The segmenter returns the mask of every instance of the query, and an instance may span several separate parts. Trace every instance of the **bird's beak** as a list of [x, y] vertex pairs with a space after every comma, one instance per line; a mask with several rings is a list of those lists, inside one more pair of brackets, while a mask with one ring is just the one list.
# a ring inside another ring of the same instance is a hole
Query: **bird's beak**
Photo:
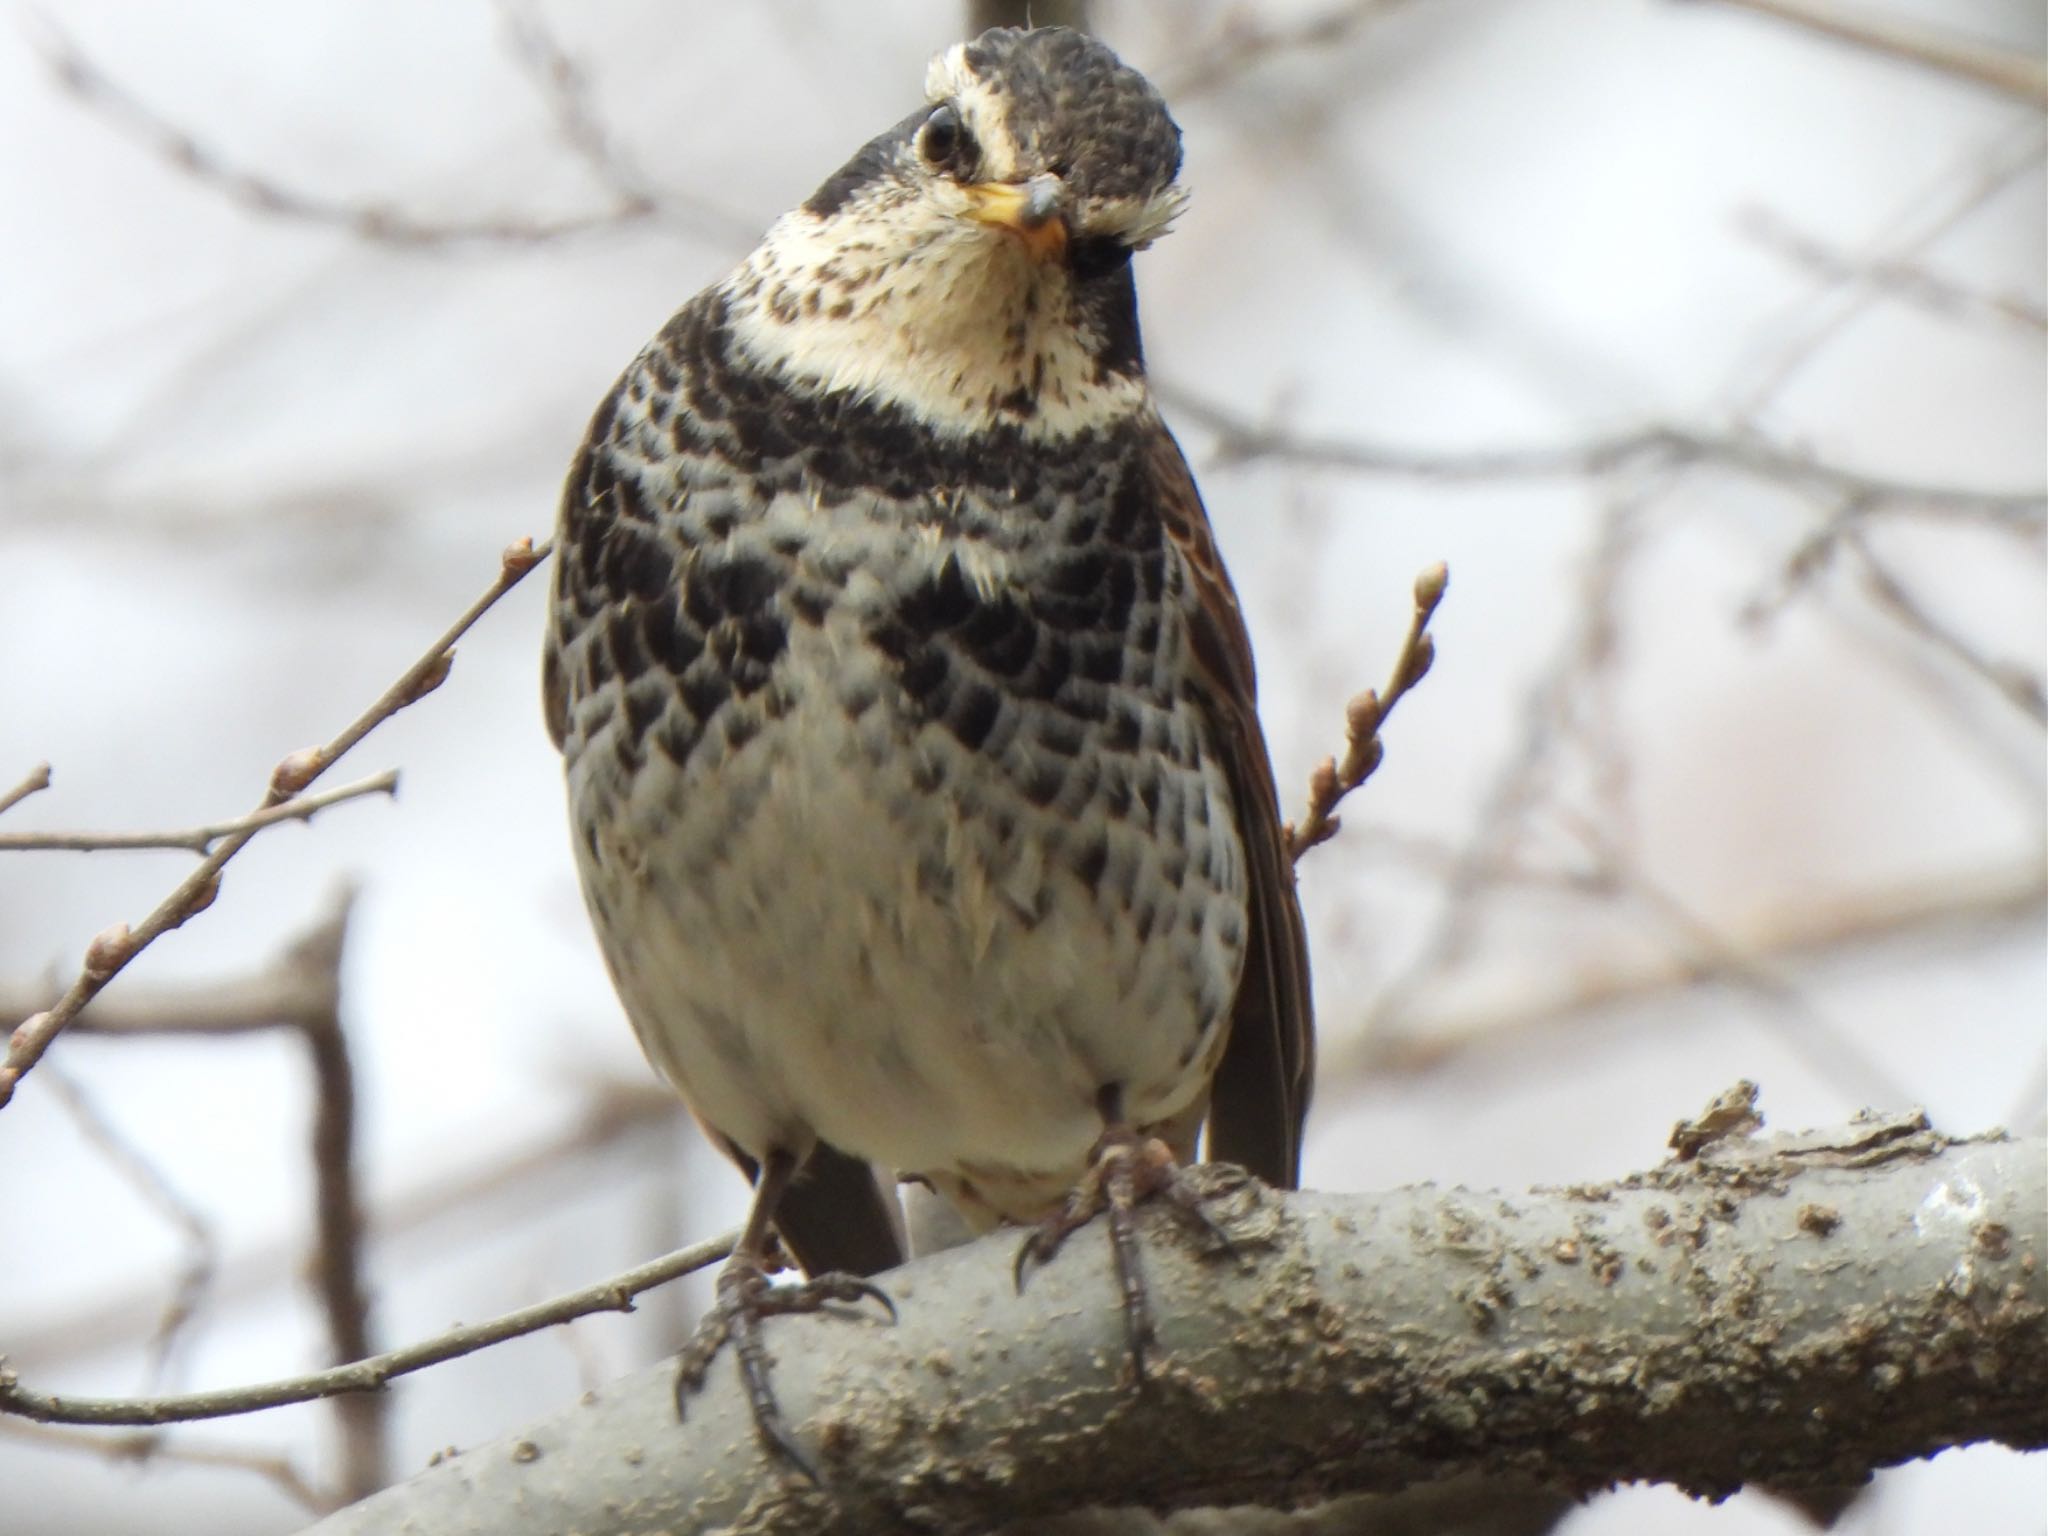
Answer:
[[1065, 250], [1069, 233], [1059, 210], [1064, 191], [1059, 177], [1047, 172], [1022, 183], [987, 182], [971, 184], [964, 189], [969, 199], [968, 217], [979, 223], [1002, 230], [1019, 240], [1033, 260], [1042, 264], [1058, 258]]

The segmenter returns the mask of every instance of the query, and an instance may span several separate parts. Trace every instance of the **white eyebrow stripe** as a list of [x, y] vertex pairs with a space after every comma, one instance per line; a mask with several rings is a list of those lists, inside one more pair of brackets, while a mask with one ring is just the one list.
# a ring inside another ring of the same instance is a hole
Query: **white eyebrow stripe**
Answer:
[[1007, 123], [1001, 97], [992, 84], [975, 74], [966, 62], [967, 44], [956, 44], [934, 57], [927, 69], [924, 94], [931, 105], [951, 101], [981, 147], [984, 179], [1003, 181], [1019, 179], [1021, 150]]

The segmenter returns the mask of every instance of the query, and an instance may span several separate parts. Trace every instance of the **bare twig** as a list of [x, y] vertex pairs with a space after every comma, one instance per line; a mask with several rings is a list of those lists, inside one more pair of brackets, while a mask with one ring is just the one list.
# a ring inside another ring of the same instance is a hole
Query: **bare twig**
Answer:
[[[257, 833], [253, 830], [228, 835], [134, 930], [118, 923], [92, 940], [78, 976], [52, 1007], [27, 1019], [13, 1030], [4, 1062], [0, 1062], [0, 1108], [10, 1101], [17, 1083], [31, 1070], [61, 1030], [144, 948], [209, 905], [217, 894], [220, 871]], [[277, 765], [260, 810], [278, 806], [295, 796], [379, 724], [437, 688], [449, 673], [455, 644], [482, 615], [546, 556], [548, 550], [523, 537], [503, 551], [498, 578], [378, 699], [327, 744], [293, 753]]]
[[337, 229], [367, 242], [409, 249], [474, 244], [538, 245], [610, 230], [645, 221], [654, 209], [642, 199], [622, 198], [608, 210], [556, 217], [502, 216], [466, 220], [423, 217], [379, 201], [351, 201], [307, 192], [233, 162], [227, 155], [203, 143], [108, 76], [46, 16], [37, 17], [40, 46], [59, 86], [174, 170], [256, 214]]
[[1082, 31], [1089, 29], [1089, 0], [968, 0], [965, 10], [965, 36], [972, 37], [992, 27], [1029, 27], [1063, 26]]
[[235, 819], [180, 831], [121, 833], [49, 832], [0, 833], [0, 852], [182, 850], [205, 855], [223, 838], [256, 831], [288, 821], [306, 821], [330, 806], [376, 794], [395, 795], [400, 777], [394, 769], [369, 778], [315, 794], [303, 795]]
[[[1374, 1035], [1395, 1035], [1414, 999], [1467, 953], [1484, 899], [1512, 870], [1515, 846], [1539, 809], [1556, 794], [1557, 762], [1566, 747], [1612, 727], [1598, 716], [1589, 725], [1585, 708], [1605, 695], [1593, 686], [1620, 653], [1618, 595], [1640, 549], [1644, 506], [1668, 481], [1669, 470], [1644, 476], [1638, 495], [1614, 498], [1604, 510], [1585, 563], [1572, 626], [1523, 698], [1513, 746], [1494, 769], [1476, 825], [1445, 871], [1439, 908], [1411, 958], [1385, 985], [1372, 1006], [1368, 1031]], [[1596, 867], [1579, 875], [1574, 887], [1611, 895], [1608, 872]], [[1606, 807], [1617, 831], [1632, 824], [1627, 806], [1618, 799]], [[1606, 761], [1615, 757], [1613, 744], [1599, 741], [1594, 750]]]
[[720, 1261], [730, 1253], [734, 1233], [670, 1253], [593, 1285], [474, 1325], [459, 1326], [421, 1342], [344, 1365], [264, 1384], [158, 1398], [87, 1398], [45, 1393], [24, 1387], [12, 1372], [0, 1366], [0, 1410], [42, 1422], [99, 1425], [149, 1425], [233, 1416], [340, 1394], [372, 1392], [403, 1375], [596, 1312], [634, 1310], [633, 1298], [647, 1290]]
[[1866, 9], [1835, 4], [1830, 0], [1720, 0], [1724, 4], [1746, 9], [1971, 84], [1985, 87], [2036, 106], [2048, 107], [2048, 67], [2024, 52], [1971, 41], [1951, 31], [1916, 25], [1901, 17], [1882, 15]]
[[[1775, 1032], [1790, 1050], [1805, 1059], [1821, 1077], [1856, 1102], [1909, 1102], [1913, 1092], [1887, 1065], [1880, 1062], [1860, 1037], [1823, 1008], [1784, 970], [1735, 944], [1721, 925], [1705, 916], [1630, 857], [1615, 860], [1613, 883], [1669, 930], [1697, 978], [1716, 982], [1746, 994], [1765, 1005], [1783, 1027]], [[1592, 839], [1587, 819], [1563, 812], [1560, 819], [1583, 838]]]
[[49, 788], [52, 781], [51, 765], [46, 762], [37, 765], [17, 784], [0, 796], [0, 813], [4, 813], [30, 796]]
[[[648, 1129], [676, 1124], [684, 1115], [679, 1098], [654, 1081], [603, 1081], [591, 1085], [588, 1110], [564, 1129], [452, 1171], [375, 1206], [365, 1224], [383, 1251], [411, 1235], [431, 1232], [449, 1217], [474, 1218], [508, 1197], [545, 1200], [551, 1188], [587, 1178], [591, 1157], [617, 1158], [619, 1143]], [[13, 1358], [42, 1370], [138, 1341], [136, 1323], [156, 1301], [154, 1285], [99, 1297], [12, 1340]], [[81, 1018], [77, 1028], [128, 1034], [167, 1014], [197, 1033], [216, 1032], [203, 1012], [205, 988], [165, 988], [138, 999], [136, 988], [101, 1000]], [[219, 1306], [267, 1296], [300, 1276], [305, 1266], [297, 1242], [273, 1239], [226, 1256], [213, 1292]], [[237, 1029], [236, 1019], [260, 1015], [265, 976], [230, 985], [250, 994], [249, 1007], [233, 1003], [223, 1027]]]
[[[1906, 211], [1872, 239], [1865, 259], [1896, 265], [1918, 260], [2009, 190], [2036, 181], [2044, 154], [2048, 154], [2048, 131], [2037, 117], [2004, 128], [1988, 145], [1974, 144], [1967, 155], [1941, 168], [1905, 202]], [[1873, 285], [1851, 286], [1826, 278], [1821, 295], [1809, 296], [1785, 323], [1786, 338], [1771, 347], [1740, 386], [1730, 391], [1729, 416], [1749, 422], [1837, 337], [1884, 298], [1887, 290]], [[1841, 485], [1821, 488], [1843, 496], [1859, 495], [1860, 486]], [[1838, 295], [1831, 305], [1816, 305], [1814, 298]]]
[[[316, 928], [255, 972], [194, 983], [128, 986], [96, 999], [70, 1026], [76, 1034], [112, 1036], [230, 1036], [284, 1027], [310, 1030], [339, 1009], [339, 972], [308, 966], [307, 955], [320, 955], [307, 942], [338, 920], [342, 909], [338, 901]], [[34, 986], [0, 983], [0, 1021], [23, 1018], [48, 1004], [48, 991]]]
[[1427, 568], [1414, 582], [1412, 617], [1384, 691], [1365, 690], [1351, 699], [1346, 708], [1347, 744], [1344, 758], [1325, 757], [1311, 774], [1308, 806], [1302, 821], [1285, 823], [1283, 838], [1290, 860], [1297, 863], [1308, 850], [1336, 836], [1342, 822], [1334, 813], [1338, 804], [1371, 776], [1383, 758], [1384, 748], [1379, 731], [1400, 700], [1426, 676], [1434, 660], [1434, 641], [1427, 628], [1448, 586], [1448, 568], [1440, 563]]
[[531, 0], [496, 0], [515, 57], [536, 84], [554, 120], [558, 137], [619, 200], [615, 215], [620, 221], [664, 213], [680, 213], [695, 233], [737, 245], [750, 245], [759, 233], [760, 221], [695, 195], [657, 188], [620, 146], [596, 106], [588, 74], [548, 27], [540, 7]]
[[1350, 0], [1298, 22], [1272, 23], [1252, 19], [1241, 7], [1227, 11], [1216, 35], [1200, 43], [1189, 58], [1164, 73], [1159, 82], [1164, 95], [1176, 102], [1221, 88], [1270, 59], [1285, 53], [1333, 48], [1365, 25], [1399, 8], [1405, 0]]
[[[1890, 668], [1961, 739], [1969, 739], [2001, 773], [2014, 778], [2027, 801], [2038, 800], [2037, 765], [2029, 752], [2013, 753], [2004, 732], [1955, 687], [1952, 669], [1935, 663], [1942, 654], [1983, 678], [2006, 700], [2039, 723], [2043, 689], [2040, 677], [2016, 660], [1998, 659], [1937, 618], [1906, 592], [1882, 564], [1869, 571], [1875, 557], [1864, 535], [1867, 528], [1886, 515], [1912, 516], [1909, 508], [1876, 509], [1851, 498], [1830, 509], [1738, 610], [1740, 623], [1756, 629], [1771, 624], [1792, 601], [1816, 587], [1822, 577], [1843, 563], [1835, 558], [1844, 549], [1862, 577], [1869, 610], [1891, 628], [1882, 636], [1862, 635], [1868, 657]], [[1820, 611], [1834, 623], [1852, 622], [1866, 610], [1837, 607]], [[2048, 528], [1998, 530], [2024, 539], [2037, 550]]]
[[1598, 476], [1629, 467], [1681, 469], [1696, 464], [1710, 464], [1771, 481], [1821, 488], [1839, 496], [1856, 496], [1872, 504], [1904, 503], [1929, 511], [2033, 525], [2048, 511], [2048, 490], [1991, 490], [1891, 479], [1831, 464], [1753, 433], [1714, 435], [1676, 426], [1651, 424], [1576, 443], [1549, 447], [1433, 453], [1334, 437], [1300, 434], [1256, 422], [1180, 388], [1161, 389], [1175, 410], [1200, 424], [1216, 438], [1214, 461], [1225, 466], [1269, 459], [1313, 468], [1451, 482]]
[[[1638, 960], [1609, 959], [1594, 970], [1518, 981], [1512, 999], [1451, 1010], [1424, 1010], [1399, 1029], [1342, 1032], [1318, 1067], [1325, 1089], [1335, 1094], [1355, 1078], [1427, 1072], [1514, 1039], [1535, 1039], [1573, 1026], [1612, 1008], [1656, 998], [1696, 984], [1703, 978], [1698, 953], [1668, 949]], [[1724, 945], [1752, 963], [1782, 966], [1813, 963], [1890, 941], [2036, 917], [2048, 909], [2048, 882], [2037, 862], [2028, 862], [1889, 889], [1775, 903], [1723, 926]], [[1367, 846], [1385, 846], [1438, 870], [1454, 867], [1459, 851], [1368, 829]], [[1556, 888], [1572, 884], [1544, 871], [1507, 869], [1502, 878]]]
[[1756, 244], [1832, 286], [1862, 285], [1886, 296], [1948, 318], [1976, 316], [2037, 331], [2048, 331], [2048, 309], [2015, 294], [1978, 292], [1933, 271], [1917, 260], [1885, 256], [1861, 260], [1805, 231], [1774, 210], [1754, 206], [1740, 212], [1736, 229]]
[[586, 72], [552, 33], [534, 0], [495, 0], [515, 57], [538, 87], [554, 119], [560, 140], [621, 198], [621, 209], [651, 214], [656, 202], [635, 168], [631, 166], [595, 107]]
[[351, 1501], [310, 1484], [287, 1455], [256, 1451], [236, 1445], [205, 1443], [150, 1430], [119, 1436], [0, 1417], [0, 1434], [29, 1444], [95, 1455], [114, 1462], [170, 1464], [197, 1468], [234, 1470], [257, 1475], [312, 1514], [326, 1514]]
[[[342, 1016], [341, 972], [352, 896], [344, 890], [318, 924], [257, 976], [190, 992], [160, 1003], [157, 1012], [132, 1007], [125, 1015], [89, 1008], [73, 1026], [89, 1033], [221, 1036], [279, 1027], [295, 1029], [305, 1041], [314, 1078], [314, 1118], [311, 1145], [317, 1235], [311, 1272], [327, 1325], [333, 1360], [346, 1363], [372, 1354], [368, 1301], [363, 1285], [363, 1228], [353, 1155], [354, 1081]], [[342, 1442], [342, 1492], [349, 1498], [362, 1497], [385, 1482], [386, 1437], [382, 1399], [357, 1396], [335, 1401]], [[107, 1126], [103, 1139], [117, 1147], [126, 1147]], [[188, 1311], [193, 1285], [179, 1290]], [[175, 1306], [164, 1327], [183, 1319]]]
[[150, 1342], [149, 1385], [156, 1386], [179, 1333], [195, 1314], [218, 1269], [218, 1241], [212, 1227], [197, 1205], [173, 1185], [166, 1175], [99, 1107], [71, 1077], [54, 1064], [45, 1068], [46, 1080], [81, 1132], [161, 1217], [183, 1235], [186, 1250], [169, 1301], [164, 1305]]
[[1867, 591], [1878, 606], [1908, 630], [1991, 686], [1996, 692], [2038, 724], [2048, 725], [2048, 692], [2042, 678], [2017, 661], [1990, 658], [1935, 615], [1908, 591], [1853, 527], [1843, 530], [1839, 541], [1855, 557]]

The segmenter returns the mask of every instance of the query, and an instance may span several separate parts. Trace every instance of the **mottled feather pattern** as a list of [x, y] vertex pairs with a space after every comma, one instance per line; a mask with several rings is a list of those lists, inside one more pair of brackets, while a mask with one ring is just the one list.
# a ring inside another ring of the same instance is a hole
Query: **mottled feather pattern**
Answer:
[[[619, 986], [650, 1052], [716, 1129], [747, 1149], [822, 1135], [920, 1175], [966, 1166], [1015, 1170], [1027, 1209], [991, 1192], [991, 1209], [1024, 1217], [1064, 1189], [1095, 1135], [1094, 1084], [1128, 1079], [1134, 1113], [1163, 1122], [1200, 1099], [1243, 960], [1246, 875], [1224, 755], [1209, 717], [1185, 689], [1190, 569], [1159, 515], [1148, 451], [1157, 422], [1136, 418], [1059, 457], [919, 433], [886, 407], [774, 391], [729, 355], [715, 296], [689, 307], [627, 374], [600, 415], [564, 505], [568, 544], [555, 581], [554, 674], [587, 887]], [[941, 1075], [953, 1115], [904, 1105]], [[815, 1083], [779, 1056], [820, 1057]], [[824, 1040], [840, 1038], [856, 1062], [832, 1061]]]
[[[1129, 259], [1181, 209], [1179, 132], [1148, 83], [1074, 33], [994, 33], [939, 56], [926, 82], [931, 108], [870, 141], [723, 281], [683, 306], [598, 409], [566, 485], [544, 668], [547, 724], [565, 756], [580, 873], [608, 964], [647, 1054], [743, 1167], [818, 1155], [815, 1186], [791, 1188], [778, 1212], [806, 1261], [876, 1266], [894, 1243], [860, 1162], [928, 1180], [978, 1225], [1044, 1217], [1086, 1171], [1108, 1104], [1186, 1159], [1206, 1113], [1210, 1147], [1277, 1183], [1294, 1182], [1312, 1058], [1305, 942], [1255, 702], [1250, 642], [1191, 478], [1147, 391]], [[1051, 190], [1062, 222], [1053, 239], [1017, 239], [990, 197], [1025, 183]], [[932, 110], [947, 115], [948, 154], [921, 149]]]

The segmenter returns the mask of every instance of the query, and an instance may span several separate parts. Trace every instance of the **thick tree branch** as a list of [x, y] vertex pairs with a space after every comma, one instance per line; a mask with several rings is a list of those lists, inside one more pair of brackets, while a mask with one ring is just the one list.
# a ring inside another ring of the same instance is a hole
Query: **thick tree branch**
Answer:
[[728, 1361], [676, 1422], [669, 1365], [633, 1374], [509, 1440], [467, 1452], [318, 1525], [318, 1536], [394, 1530], [841, 1533], [907, 1528], [944, 1533], [1096, 1505], [1299, 1504], [1342, 1492], [1405, 1489], [1467, 1472], [1511, 1473], [1574, 1492], [1645, 1478], [1716, 1496], [1746, 1484], [1853, 1483], [1874, 1468], [1979, 1439], [2027, 1448], [2048, 1444], [2048, 1195], [2040, 1140], [1942, 1138], [1911, 1114], [1798, 1136], [1707, 1141], [1693, 1157], [1617, 1183], [1505, 1196], [1421, 1187], [1379, 1196], [1271, 1195], [1214, 1168], [1217, 1211], [1238, 1243], [1238, 1258], [1193, 1255], [1167, 1220], [1147, 1221], [1147, 1253], [1164, 1348], [1144, 1394], [1124, 1380], [1121, 1321], [1105, 1243], [1075, 1241], [1019, 1295], [1009, 1277], [1015, 1238], [1002, 1236], [916, 1262], [891, 1277], [902, 1320], [893, 1328], [863, 1315], [777, 1318], [769, 1327], [781, 1397], [829, 1474], [824, 1491], [792, 1478], [762, 1455]]

